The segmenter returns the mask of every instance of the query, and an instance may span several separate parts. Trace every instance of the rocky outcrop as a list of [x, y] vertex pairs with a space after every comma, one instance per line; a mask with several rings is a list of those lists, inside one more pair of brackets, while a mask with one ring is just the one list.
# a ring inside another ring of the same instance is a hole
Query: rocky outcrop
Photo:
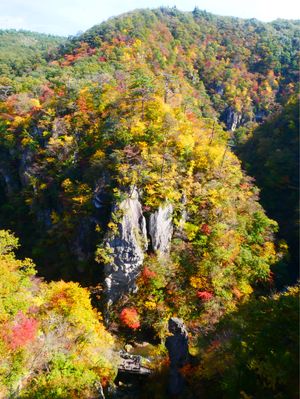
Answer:
[[103, 172], [101, 176], [96, 182], [92, 200], [92, 202], [94, 206], [97, 210], [102, 210], [107, 208], [109, 203], [110, 203], [111, 199], [109, 195], [109, 190], [106, 188], [109, 186], [110, 182], [110, 178], [108, 173]]
[[186, 238], [185, 228], [185, 224], [188, 220], [188, 214], [186, 205], [187, 203], [187, 198], [185, 193], [183, 193], [183, 194], [180, 201], [181, 205], [180, 210], [180, 218], [176, 227], [175, 226], [173, 237], [185, 240]]
[[242, 115], [234, 110], [232, 107], [228, 107], [230, 108], [227, 108], [224, 115], [224, 119], [228, 130], [235, 131], [237, 127], [238, 127], [241, 125], [242, 121]]
[[171, 240], [173, 232], [172, 216], [173, 214], [173, 206], [170, 204], [166, 204], [159, 207], [158, 210], [151, 214], [149, 220], [149, 234], [151, 238], [152, 249], [156, 252], [161, 255], [166, 254], [169, 252]]
[[136, 279], [141, 269], [144, 258], [144, 253], [147, 248], [147, 239], [146, 222], [142, 212], [142, 207], [139, 201], [139, 194], [135, 187], [121, 203], [113, 207], [113, 214], [119, 215], [120, 219], [117, 225], [117, 231], [108, 233], [105, 242], [105, 246], [110, 255], [111, 261], [105, 265], [105, 279], [107, 299], [109, 304], [119, 299], [122, 295], [136, 290]]
[[[34, 172], [32, 167], [33, 161], [33, 152], [30, 150], [24, 150], [24, 151], [21, 156], [20, 160], [19, 171], [18, 169], [19, 174], [20, 182], [21, 180], [22, 187], [26, 187], [30, 185], [32, 177], [34, 176]], [[34, 184], [33, 186], [33, 190], [36, 191], [36, 188]]]
[[165, 344], [169, 354], [170, 363], [169, 376], [169, 381], [168, 388], [170, 395], [177, 395], [181, 393], [184, 387], [184, 379], [181, 373], [180, 374], [180, 369], [189, 362], [188, 339], [188, 334], [186, 329], [182, 320], [175, 317], [169, 319], [168, 325], [169, 333], [172, 334], [168, 336]]

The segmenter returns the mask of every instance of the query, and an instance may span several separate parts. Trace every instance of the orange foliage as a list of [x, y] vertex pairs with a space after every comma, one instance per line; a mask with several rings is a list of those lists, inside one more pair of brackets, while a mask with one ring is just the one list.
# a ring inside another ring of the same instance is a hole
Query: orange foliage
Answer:
[[142, 272], [142, 277], [145, 283], [149, 281], [149, 279], [155, 278], [156, 277], [156, 273], [152, 271], [146, 266], [145, 266]]
[[139, 316], [136, 309], [134, 308], [124, 308], [121, 313], [120, 316], [120, 318], [123, 324], [128, 327], [134, 330], [139, 328], [140, 326]]

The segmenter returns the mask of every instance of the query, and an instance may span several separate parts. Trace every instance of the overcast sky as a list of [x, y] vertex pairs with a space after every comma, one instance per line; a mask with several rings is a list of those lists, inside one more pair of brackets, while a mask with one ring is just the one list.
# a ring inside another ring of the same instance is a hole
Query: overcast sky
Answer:
[[256, 18], [263, 21], [271, 21], [278, 18], [295, 19], [300, 19], [300, 0], [0, 0], [0, 28], [5, 29], [9, 28], [22, 29], [62, 35], [73, 35], [105, 20], [110, 17], [138, 8], [156, 8], [162, 6], [174, 6], [183, 11], [192, 11], [195, 6], [218, 15], [226, 15], [247, 18]]

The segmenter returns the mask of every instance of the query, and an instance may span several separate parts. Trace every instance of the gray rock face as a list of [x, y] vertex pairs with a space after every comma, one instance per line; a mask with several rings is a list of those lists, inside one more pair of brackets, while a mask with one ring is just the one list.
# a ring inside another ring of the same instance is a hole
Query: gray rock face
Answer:
[[[19, 177], [22, 185], [24, 187], [28, 186], [30, 183], [31, 177], [34, 176], [33, 170], [32, 167], [32, 162], [33, 154], [31, 150], [25, 150], [22, 154], [20, 161], [19, 173]], [[32, 190], [36, 191], [36, 187], [34, 185]]]
[[151, 240], [153, 250], [157, 252], [162, 255], [168, 253], [170, 248], [170, 244], [173, 232], [172, 216], [173, 212], [173, 206], [170, 204], [165, 204], [164, 206], [160, 206], [157, 211], [156, 211], [150, 215], [149, 224], [149, 233]]
[[168, 336], [165, 344], [169, 354], [170, 363], [169, 378], [168, 390], [171, 395], [177, 395], [181, 393], [184, 387], [184, 379], [180, 372], [180, 368], [181, 368], [189, 362], [188, 339], [188, 334], [183, 322], [183, 320], [173, 317], [169, 319], [168, 326], [169, 331], [172, 335]]
[[94, 206], [97, 210], [103, 210], [107, 207], [110, 200], [106, 187], [110, 182], [109, 177], [109, 175], [104, 172], [103, 172], [101, 177], [97, 180], [94, 191], [93, 196], [92, 202]]
[[134, 188], [127, 198], [113, 208], [113, 212], [116, 213], [122, 212], [122, 216], [117, 228], [117, 232], [109, 235], [106, 239], [106, 246], [111, 254], [112, 261], [105, 266], [105, 277], [107, 299], [109, 304], [119, 299], [122, 295], [136, 290], [136, 279], [140, 271], [144, 258], [144, 253], [147, 248], [147, 239], [146, 222], [142, 212], [142, 207], [139, 201], [139, 196], [138, 191]]
[[232, 132], [236, 130], [237, 127], [239, 127], [242, 121], [242, 115], [236, 112], [230, 107], [226, 110], [225, 115], [225, 119], [227, 128], [232, 131]]
[[183, 193], [181, 200], [180, 199], [181, 205], [181, 216], [179, 220], [178, 224], [174, 230], [173, 237], [177, 238], [184, 239], [186, 238], [186, 234], [184, 230], [185, 224], [188, 220], [188, 213], [186, 209], [187, 199], [186, 195]]

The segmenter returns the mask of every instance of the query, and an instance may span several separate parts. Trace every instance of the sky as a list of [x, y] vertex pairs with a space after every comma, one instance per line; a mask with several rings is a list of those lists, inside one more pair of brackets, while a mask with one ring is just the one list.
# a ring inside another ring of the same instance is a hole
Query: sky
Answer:
[[76, 34], [86, 30], [95, 25], [113, 16], [139, 8], [156, 8], [162, 6], [176, 6], [179, 10], [186, 11], [192, 11], [196, 5], [199, 9], [220, 15], [234, 16], [244, 18], [255, 18], [266, 22], [274, 20], [278, 18], [293, 19], [300, 19], [300, 0], [0, 0], [0, 29], [6, 29], [10, 28], [21, 29], [67, 36]]

